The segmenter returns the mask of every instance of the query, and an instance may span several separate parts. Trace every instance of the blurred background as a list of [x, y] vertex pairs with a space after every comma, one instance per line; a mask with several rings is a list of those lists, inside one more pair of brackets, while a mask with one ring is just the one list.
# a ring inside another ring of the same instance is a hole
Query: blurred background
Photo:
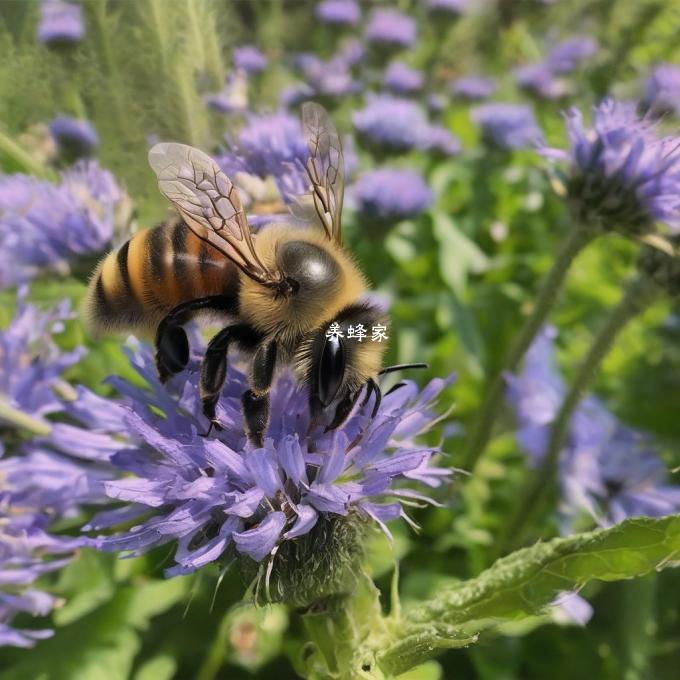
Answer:
[[[391, 306], [389, 361], [428, 361], [427, 377], [458, 373], [441, 406], [453, 408], [432, 438], [442, 440], [451, 467], [462, 465], [461, 440], [481, 399], [486, 378], [496, 371], [571, 218], [535, 145], [566, 146], [563, 111], [577, 105], [585, 114], [606, 95], [635, 102], [665, 129], [677, 129], [680, 101], [680, 1], [631, 0], [402, 0], [384, 3], [343, 0], [88, 0], [81, 2], [2, 0], [0, 12], [0, 326], [6, 327], [14, 315], [18, 287], [28, 284], [28, 298], [42, 308], [66, 297], [79, 304], [93, 263], [136, 230], [155, 225], [170, 214], [145, 157], [151, 144], [172, 139], [210, 152], [240, 188], [254, 225], [285, 211], [287, 169], [300, 155], [299, 105], [309, 99], [326, 105], [342, 136], [348, 172], [344, 240], [377, 290]], [[50, 583], [67, 604], [51, 614], [57, 634], [29, 651], [0, 647], [0, 679], [294, 678], [304, 639], [298, 620], [280, 604], [257, 609], [241, 602], [242, 583], [228, 574], [217, 587], [217, 570], [165, 581], [161, 577], [166, 550], [131, 560], [84, 552]], [[673, 570], [632, 582], [593, 586], [582, 594], [592, 608], [587, 626], [557, 610], [489, 635], [470, 650], [452, 650], [403, 678], [672, 678], [680, 665], [680, 575]], [[388, 589], [394, 553], [400, 561], [403, 599], [433, 595], [439, 587], [488, 566], [498, 526], [515, 501], [528, 460], [517, 440], [513, 409], [508, 409], [485, 463], [439, 498], [444, 507], [416, 513], [422, 532], [396, 527], [394, 548], [379, 538], [370, 547], [370, 569], [381, 588]], [[680, 318], [677, 306], [661, 301], [628, 326], [597, 378], [596, 392], [608, 409], [630, 428], [653, 436], [655, 449], [671, 471], [680, 464]], [[617, 301], [635, 258], [636, 246], [620, 237], [599, 241], [578, 258], [552, 320], [557, 330], [557, 364], [567, 377], [587, 348], [599, 319]], [[110, 374], [132, 375], [118, 336], [93, 343], [75, 317], [55, 339], [63, 351], [86, 345], [90, 352], [66, 371], [65, 378], [105, 394], [112, 389], [101, 381]], [[535, 519], [544, 537], [560, 530], [548, 516]]]

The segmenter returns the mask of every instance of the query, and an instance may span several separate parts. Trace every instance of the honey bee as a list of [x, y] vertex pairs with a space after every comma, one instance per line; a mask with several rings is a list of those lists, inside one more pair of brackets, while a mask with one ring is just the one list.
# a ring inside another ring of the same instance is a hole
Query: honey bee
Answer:
[[234, 345], [250, 357], [249, 389], [241, 396], [246, 431], [253, 444], [261, 447], [269, 418], [269, 395], [276, 365], [291, 365], [297, 380], [308, 388], [311, 422], [334, 430], [346, 419], [365, 387], [364, 404], [375, 394], [374, 414], [382, 398], [378, 381], [385, 343], [348, 337], [348, 326], [387, 324], [382, 309], [365, 297], [367, 281], [342, 244], [341, 221], [344, 187], [343, 153], [339, 137], [324, 108], [309, 102], [302, 107], [302, 126], [310, 154], [303, 169], [310, 186], [306, 204], [314, 218], [307, 224], [294, 221], [272, 224], [254, 235], [250, 229], [236, 188], [211, 157], [197, 149], [179, 143], [159, 143], [149, 151], [149, 161], [158, 178], [160, 190], [179, 212], [178, 219], [138, 233], [99, 264], [90, 281], [85, 312], [92, 332], [129, 330], [151, 332], [155, 335], [156, 363], [161, 382], [184, 369], [189, 359], [189, 343], [183, 325], [204, 311], [224, 317], [228, 323], [209, 342], [200, 368], [200, 394], [203, 414], [209, 421], [208, 432], [221, 429], [215, 410], [227, 373], [227, 352]]

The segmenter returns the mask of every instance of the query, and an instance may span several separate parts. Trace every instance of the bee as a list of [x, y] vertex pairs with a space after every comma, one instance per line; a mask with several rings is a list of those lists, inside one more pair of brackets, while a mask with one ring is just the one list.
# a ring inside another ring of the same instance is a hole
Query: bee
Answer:
[[313, 218], [307, 222], [274, 223], [255, 234], [251, 232], [236, 188], [211, 157], [197, 149], [178, 143], [158, 143], [149, 151], [149, 161], [158, 178], [159, 189], [178, 211], [177, 219], [138, 233], [99, 264], [90, 280], [85, 313], [92, 332], [129, 330], [151, 332], [155, 336], [156, 364], [161, 382], [184, 369], [189, 360], [189, 342], [183, 326], [191, 319], [207, 312], [225, 319], [225, 326], [209, 341], [200, 367], [200, 395], [203, 415], [209, 420], [208, 433], [222, 429], [215, 410], [227, 373], [227, 354], [235, 346], [250, 358], [249, 388], [242, 396], [242, 408], [247, 435], [255, 446], [261, 446], [269, 418], [269, 395], [276, 366], [291, 365], [297, 381], [308, 388], [311, 423], [335, 429], [346, 419], [365, 387], [364, 404], [375, 394], [374, 414], [382, 397], [378, 382], [385, 343], [349, 336], [348, 327], [386, 325], [385, 313], [365, 296], [368, 283], [342, 243], [341, 218], [344, 189], [344, 163], [339, 135], [322, 106], [309, 102], [302, 106], [302, 125], [309, 152], [304, 171], [310, 191], [300, 203]]

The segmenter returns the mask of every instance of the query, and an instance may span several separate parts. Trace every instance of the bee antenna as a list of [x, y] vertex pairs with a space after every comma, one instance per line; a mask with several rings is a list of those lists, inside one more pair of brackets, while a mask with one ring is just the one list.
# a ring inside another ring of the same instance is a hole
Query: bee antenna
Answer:
[[426, 369], [430, 367], [427, 363], [417, 362], [419, 363], [414, 363], [398, 364], [386, 367], [379, 371], [378, 374], [379, 376], [406, 369], [411, 369], [413, 368]]

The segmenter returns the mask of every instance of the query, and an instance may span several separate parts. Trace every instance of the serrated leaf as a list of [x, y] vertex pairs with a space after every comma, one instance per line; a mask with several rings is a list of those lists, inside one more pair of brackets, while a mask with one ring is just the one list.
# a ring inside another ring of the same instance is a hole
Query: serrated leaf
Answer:
[[659, 519], [645, 518], [629, 519], [610, 529], [600, 530], [554, 540], [521, 550], [501, 559], [477, 577], [438, 592], [436, 597], [410, 610], [394, 630], [398, 636], [390, 647], [378, 653], [378, 663], [383, 670], [395, 673], [405, 671], [417, 662], [421, 662], [448, 642], [453, 644], [473, 638], [481, 631], [505, 621], [516, 621], [542, 613], [560, 591], [577, 589], [590, 580], [615, 581], [641, 576], [651, 571], [677, 566], [680, 555], [680, 514]]

